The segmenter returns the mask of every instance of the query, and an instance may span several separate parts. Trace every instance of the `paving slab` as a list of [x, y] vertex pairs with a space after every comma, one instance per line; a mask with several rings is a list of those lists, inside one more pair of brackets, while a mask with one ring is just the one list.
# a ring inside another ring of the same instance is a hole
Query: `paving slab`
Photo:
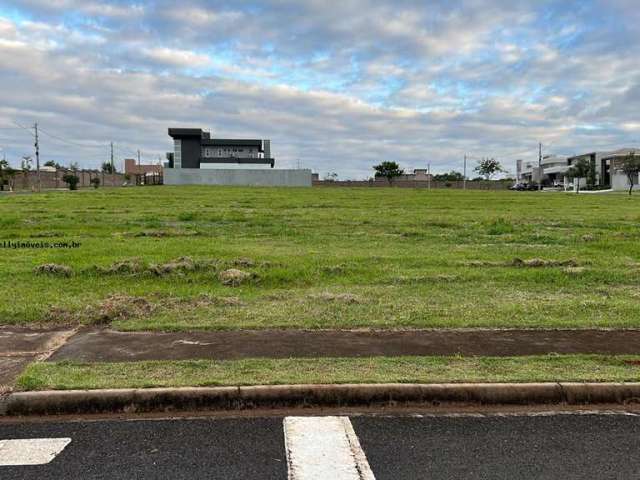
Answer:
[[14, 354], [21, 352], [43, 352], [50, 349], [62, 330], [56, 329], [38, 330], [16, 327], [0, 327], [0, 357], [9, 353]]
[[215, 359], [323, 357], [420, 356], [443, 355], [488, 356], [515, 356], [551, 354], [640, 354], [640, 330], [429, 330], [407, 331], [329, 331], [283, 330], [200, 332], [186, 333], [119, 332], [107, 329], [87, 329], [79, 332], [48, 358], [52, 361], [71, 360], [86, 362], [119, 362], [153, 360]]
[[35, 359], [35, 357], [0, 357], [0, 394], [9, 389], [14, 385], [15, 380], [29, 363]]
[[72, 330], [47, 329], [38, 330], [16, 327], [0, 327], [0, 393], [5, 390], [10, 389], [21, 372], [30, 362], [43, 359], [47, 357], [67, 340], [76, 331]]

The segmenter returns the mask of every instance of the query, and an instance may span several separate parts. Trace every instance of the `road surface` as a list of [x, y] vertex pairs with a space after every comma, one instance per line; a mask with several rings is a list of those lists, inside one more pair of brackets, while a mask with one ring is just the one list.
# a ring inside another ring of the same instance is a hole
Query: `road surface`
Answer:
[[136, 420], [101, 420], [0, 423], [0, 466], [0, 479], [226, 479], [304, 479], [319, 478], [323, 480], [362, 479], [628, 479], [640, 478], [640, 416], [632, 414], [548, 414], [530, 415], [342, 416]]

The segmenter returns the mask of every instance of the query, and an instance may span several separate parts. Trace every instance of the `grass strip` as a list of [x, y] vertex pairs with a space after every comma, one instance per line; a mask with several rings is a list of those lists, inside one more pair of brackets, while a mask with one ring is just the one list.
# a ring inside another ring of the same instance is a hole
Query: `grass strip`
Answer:
[[564, 355], [509, 357], [389, 357], [353, 358], [248, 359], [228, 361], [198, 360], [184, 361], [157, 361], [122, 363], [102, 363], [48, 362], [31, 364], [17, 380], [17, 388], [23, 390], [52, 390], [243, 385], [373, 383], [540, 382], [568, 381], [585, 382], [623, 382], [640, 381], [640, 356]]

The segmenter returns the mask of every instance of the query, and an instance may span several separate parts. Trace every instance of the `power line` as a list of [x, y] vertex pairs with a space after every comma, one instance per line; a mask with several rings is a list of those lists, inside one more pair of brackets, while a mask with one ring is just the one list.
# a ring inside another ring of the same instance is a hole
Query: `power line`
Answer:
[[15, 121], [12, 122], [20, 128], [29, 131], [33, 136], [32, 127], [26, 127], [22, 125]]
[[58, 136], [52, 134], [40, 128], [40, 131], [46, 135], [50, 137], [65, 143], [83, 148], [105, 148], [109, 145], [100, 146], [102, 145], [91, 145], [83, 144], [62, 138]]

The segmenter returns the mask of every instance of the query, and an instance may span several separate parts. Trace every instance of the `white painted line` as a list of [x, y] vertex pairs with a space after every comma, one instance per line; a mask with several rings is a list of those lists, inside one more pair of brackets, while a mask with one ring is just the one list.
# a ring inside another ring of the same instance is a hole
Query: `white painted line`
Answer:
[[46, 438], [44, 439], [4, 440], [0, 440], [0, 467], [5, 466], [14, 466], [41, 465], [49, 463], [59, 454], [63, 451], [66, 446], [71, 442], [71, 438]]
[[283, 420], [286, 452], [289, 472], [288, 476], [289, 480], [376, 480], [373, 474], [348, 417], [332, 417], [287, 417]]

